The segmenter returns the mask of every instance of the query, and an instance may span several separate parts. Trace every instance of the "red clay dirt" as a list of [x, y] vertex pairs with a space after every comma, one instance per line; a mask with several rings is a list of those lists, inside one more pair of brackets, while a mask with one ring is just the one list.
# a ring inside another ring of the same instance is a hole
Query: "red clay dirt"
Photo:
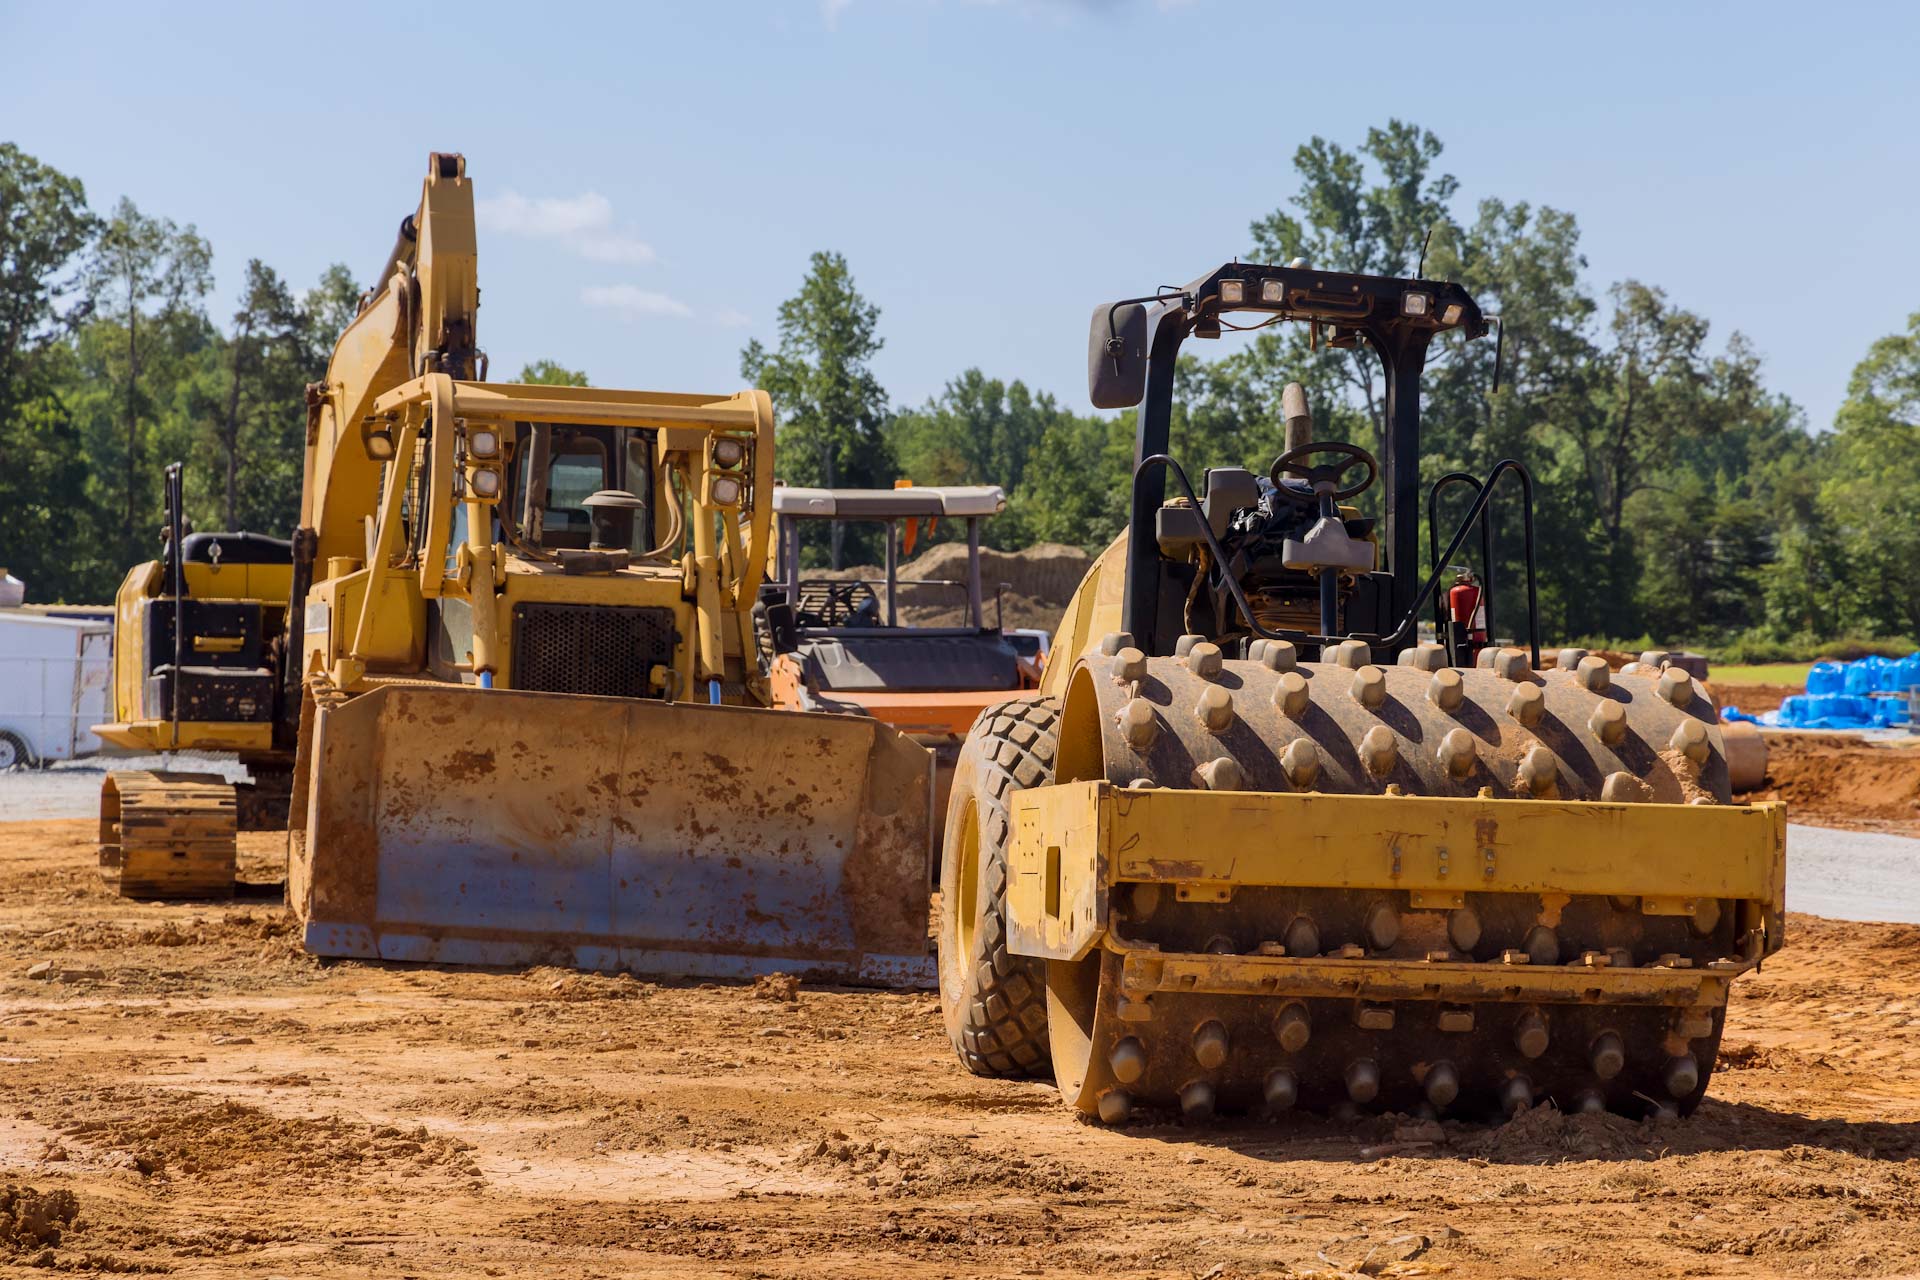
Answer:
[[1790, 685], [1756, 684], [1720, 685], [1709, 679], [1710, 684], [1720, 705], [1734, 707], [1747, 714], [1754, 715], [1779, 708], [1787, 697], [1802, 695], [1805, 691], [1803, 687]]
[[[109, 895], [92, 869], [91, 822], [0, 824], [0, 1272], [39, 1266], [199, 1277], [753, 1276], [890, 1280], [940, 1276], [1357, 1276], [1881, 1275], [1920, 1271], [1920, 931], [1793, 918], [1788, 950], [1738, 987], [1711, 1096], [1691, 1122], [1648, 1123], [1535, 1111], [1501, 1128], [1376, 1117], [1351, 1127], [1316, 1117], [1103, 1129], [1075, 1121], [1049, 1085], [976, 1080], [954, 1062], [932, 996], [757, 985], [671, 985], [550, 970], [483, 972], [313, 961], [298, 950], [277, 899], [143, 906]], [[272, 837], [245, 837], [244, 873], [277, 877]]]
[[1844, 733], [1767, 733], [1768, 767], [1766, 788], [1740, 798], [1748, 800], [1774, 799], [1787, 801], [1790, 821], [1822, 826], [1920, 836], [1920, 746], [1878, 744]]

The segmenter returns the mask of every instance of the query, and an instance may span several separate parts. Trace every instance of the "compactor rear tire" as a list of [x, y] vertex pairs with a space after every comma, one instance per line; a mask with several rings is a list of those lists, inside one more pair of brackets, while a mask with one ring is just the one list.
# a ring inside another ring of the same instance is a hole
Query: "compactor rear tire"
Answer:
[[1010, 805], [1013, 793], [1052, 781], [1061, 705], [1051, 698], [1016, 699], [987, 708], [976, 721], [956, 764], [946, 820], [937, 942], [942, 1013], [950, 1039], [961, 1061], [976, 1075], [1002, 1078], [1045, 1077], [1051, 1067], [1046, 1018], [1045, 963], [1009, 952], [1003, 907], [1008, 877], [1006, 853], [1011, 833]]

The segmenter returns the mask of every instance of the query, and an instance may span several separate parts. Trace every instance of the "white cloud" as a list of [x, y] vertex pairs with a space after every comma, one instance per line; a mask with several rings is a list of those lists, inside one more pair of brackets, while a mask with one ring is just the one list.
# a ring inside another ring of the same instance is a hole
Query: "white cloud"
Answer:
[[528, 198], [510, 189], [499, 196], [476, 202], [476, 221], [482, 229], [525, 238], [553, 241], [589, 260], [626, 265], [645, 265], [656, 260], [654, 248], [629, 230], [616, 226], [612, 202], [595, 191], [576, 196]]
[[751, 317], [744, 313], [731, 308], [722, 308], [711, 314], [710, 318], [713, 322], [724, 327], [735, 328], [742, 328], [751, 325], [752, 321]]
[[853, 0], [821, 0], [821, 12], [823, 20], [829, 30], [837, 29], [839, 18], [850, 6]]
[[660, 316], [690, 317], [693, 311], [684, 303], [664, 293], [641, 289], [632, 285], [588, 286], [582, 290], [581, 299], [585, 305], [617, 311], [631, 318]]

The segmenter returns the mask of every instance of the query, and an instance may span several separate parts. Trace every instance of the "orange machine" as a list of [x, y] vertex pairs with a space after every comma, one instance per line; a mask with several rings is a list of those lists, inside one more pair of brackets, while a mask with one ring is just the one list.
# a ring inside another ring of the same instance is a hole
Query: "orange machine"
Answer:
[[[922, 486], [879, 490], [779, 487], [773, 493], [778, 532], [775, 565], [756, 611], [774, 705], [792, 709], [868, 715], [917, 739], [937, 755], [941, 797], [961, 741], [982, 711], [1037, 687], [1049, 640], [1045, 632], [1003, 630], [997, 617], [989, 626], [981, 574], [980, 533], [981, 523], [1005, 510], [1006, 499], [999, 486]], [[883, 526], [884, 568], [880, 577], [855, 577], [801, 569], [801, 545], [808, 525], [866, 523]], [[901, 552], [915, 533], [942, 519], [965, 525], [967, 553], [965, 576], [959, 579], [900, 578]], [[911, 625], [902, 623], [903, 596], [910, 604], [952, 604], [962, 616], [953, 625]]]

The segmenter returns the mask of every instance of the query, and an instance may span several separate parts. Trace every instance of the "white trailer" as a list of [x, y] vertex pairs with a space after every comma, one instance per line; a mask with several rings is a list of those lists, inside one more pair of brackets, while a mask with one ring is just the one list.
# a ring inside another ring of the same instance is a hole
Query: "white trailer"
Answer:
[[59, 617], [9, 609], [0, 610], [0, 768], [48, 763], [99, 752], [103, 744], [91, 731], [91, 726], [110, 720], [109, 685], [111, 674], [112, 623], [108, 619]]

